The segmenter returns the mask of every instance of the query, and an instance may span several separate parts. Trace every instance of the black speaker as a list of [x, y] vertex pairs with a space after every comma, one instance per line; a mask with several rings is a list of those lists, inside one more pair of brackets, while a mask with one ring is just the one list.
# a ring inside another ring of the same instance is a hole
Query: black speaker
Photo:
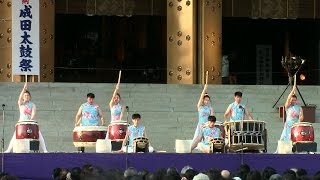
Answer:
[[39, 150], [39, 148], [40, 142], [36, 140], [32, 140], [31, 142], [30, 140], [30, 151], [38, 152]]
[[78, 152], [84, 153], [85, 152], [85, 148], [83, 147], [78, 147], [77, 150], [78, 148]]
[[293, 145], [292, 152], [317, 152], [317, 143], [315, 142], [298, 142], [294, 144]]
[[112, 149], [112, 151], [116, 151], [121, 150], [123, 141], [111, 141]]

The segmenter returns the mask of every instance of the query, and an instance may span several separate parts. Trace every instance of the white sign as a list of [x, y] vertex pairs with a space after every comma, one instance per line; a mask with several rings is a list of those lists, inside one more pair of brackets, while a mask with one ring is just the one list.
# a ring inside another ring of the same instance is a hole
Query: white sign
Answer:
[[40, 75], [40, 66], [39, 68], [40, 60], [40, 46], [39, 21], [39, 0], [13, 0], [12, 3], [12, 75], [25, 75], [26, 73], [29, 75]]

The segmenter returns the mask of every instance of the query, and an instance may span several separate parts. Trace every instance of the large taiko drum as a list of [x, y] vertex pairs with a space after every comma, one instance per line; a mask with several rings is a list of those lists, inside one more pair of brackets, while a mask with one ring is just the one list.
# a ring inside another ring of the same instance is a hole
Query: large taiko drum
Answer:
[[227, 130], [228, 143], [229, 147], [237, 149], [242, 147], [242, 142], [243, 144], [243, 148], [245, 148], [249, 150], [266, 150], [266, 135], [265, 123], [264, 121], [254, 120], [242, 120], [244, 121], [238, 120], [240, 121], [233, 121], [225, 122], [226, 132]]
[[293, 125], [291, 129], [291, 138], [292, 142], [314, 142], [314, 129], [311, 123], [305, 122], [299, 122], [301, 123], [297, 123], [293, 124]]
[[105, 126], [78, 126], [74, 128], [73, 133], [73, 142], [75, 147], [95, 147], [97, 139], [105, 139], [107, 132], [107, 127]]
[[37, 122], [33, 121], [21, 121], [17, 123], [15, 127], [16, 131], [16, 139], [39, 139], [39, 128]]
[[124, 122], [115, 122], [111, 123], [108, 127], [108, 137], [110, 140], [119, 141], [124, 139], [125, 138], [128, 125], [128, 123]]
[[144, 153], [149, 152], [149, 142], [148, 138], [142, 137], [136, 137], [138, 138], [134, 138], [133, 141], [133, 152], [146, 152]]

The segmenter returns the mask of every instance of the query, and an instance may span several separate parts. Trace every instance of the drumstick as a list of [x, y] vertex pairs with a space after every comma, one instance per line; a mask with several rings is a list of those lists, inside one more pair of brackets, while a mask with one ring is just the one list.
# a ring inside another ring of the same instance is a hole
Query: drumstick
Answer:
[[209, 83], [208, 82], [208, 73], [210, 72], [206, 71], [205, 84]]
[[118, 80], [118, 84], [120, 84], [121, 76], [121, 69], [119, 72]]
[[296, 75], [294, 75], [294, 87], [296, 87]]
[[28, 82], [27, 77], [27, 72], [25, 72], [25, 83], [27, 83]]

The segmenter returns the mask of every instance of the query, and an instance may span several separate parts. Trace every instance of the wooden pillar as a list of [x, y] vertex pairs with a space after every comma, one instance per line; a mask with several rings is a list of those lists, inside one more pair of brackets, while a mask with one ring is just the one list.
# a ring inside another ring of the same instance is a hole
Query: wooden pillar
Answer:
[[196, 68], [196, 37], [197, 39], [196, 32], [197, 23], [196, 4], [197, 1], [193, 0], [167, 0], [167, 84], [192, 84], [196, 83], [196, 75], [197, 77]]
[[200, 19], [199, 26], [199, 49], [198, 47], [199, 53], [199, 65], [198, 72], [199, 82], [204, 83], [205, 79], [205, 72], [208, 71], [209, 73], [208, 84], [221, 84], [222, 82], [221, 72], [222, 52], [222, 0], [199, 0], [199, 21]]
[[[55, 9], [54, 0], [40, 0], [40, 81], [49, 82], [54, 81], [54, 28], [55, 20], [54, 22], [55, 13]], [[12, 81], [17, 82], [21, 82], [25, 81], [24, 76], [16, 75], [12, 78], [12, 46], [11, 41], [12, 35], [11, 31], [12, 27], [12, 7], [11, 0], [0, 0], [0, 82], [10, 82]], [[29, 76], [27, 81], [38, 81], [38, 77], [34, 76]]]
[[12, 71], [11, 67], [12, 65], [11, 61], [12, 57], [12, 51], [11, 53], [12, 48], [11, 41], [12, 36], [11, 34], [12, 26], [12, 22], [11, 1], [9, 0], [0, 0], [0, 82], [11, 82], [12, 80]]
[[55, 49], [54, 42], [55, 34], [54, 36], [55, 24], [55, 0], [40, 0], [40, 81], [43, 82], [53, 82], [54, 80], [54, 59], [55, 59], [54, 55]]

